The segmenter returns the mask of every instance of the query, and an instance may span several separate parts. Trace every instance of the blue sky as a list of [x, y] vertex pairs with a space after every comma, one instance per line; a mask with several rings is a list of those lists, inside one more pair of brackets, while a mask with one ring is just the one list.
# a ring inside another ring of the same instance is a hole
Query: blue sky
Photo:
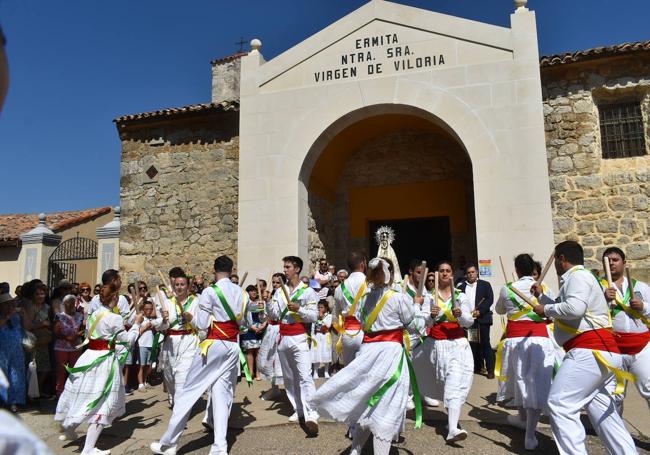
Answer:
[[[4, 187], [0, 201], [0, 213], [71, 210], [117, 204], [119, 200], [119, 176], [120, 144], [112, 119], [120, 115], [210, 101], [210, 60], [237, 52], [240, 36], [247, 41], [256, 37], [263, 41], [262, 52], [267, 60], [280, 53], [365, 3], [361, 0], [215, 0], [173, 1], [163, 0], [113, 1], [63, 0], [0, 0], [0, 22], [6, 35], [11, 78], [9, 94], [0, 118], [0, 142]], [[530, 0], [529, 7], [537, 12], [540, 53], [544, 55], [624, 42], [650, 39], [647, 23], [650, 12], [648, 0], [629, 0], [620, 3], [609, 0]], [[513, 2], [509, 0], [404, 0], [400, 3], [508, 27]]]

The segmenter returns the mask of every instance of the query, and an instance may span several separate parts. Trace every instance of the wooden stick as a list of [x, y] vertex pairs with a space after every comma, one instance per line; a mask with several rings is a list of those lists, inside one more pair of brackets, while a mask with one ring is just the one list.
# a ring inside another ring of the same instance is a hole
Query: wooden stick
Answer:
[[438, 271], [435, 271], [434, 274], [434, 287], [435, 291], [434, 298], [434, 304], [437, 305], [438, 305], [439, 282], [439, 275]]
[[632, 283], [633, 283], [630, 275], [630, 271], [629, 267], [626, 266], [625, 269], [626, 276], [628, 283], [628, 287], [630, 291], [630, 296], [633, 296], [634, 292], [634, 288]]
[[609, 287], [614, 287], [614, 283], [612, 278], [610, 264], [609, 259], [606, 255], [603, 259], [603, 263], [604, 269], [608, 283]]
[[504, 265], [503, 261], [501, 256], [499, 256], [499, 259], [503, 275], [504, 280], [507, 284], [507, 276]]
[[245, 282], [248, 275], [248, 272], [246, 271], [243, 276], [239, 284], [239, 286], [243, 288]]
[[286, 288], [285, 284], [282, 284], [280, 288], [282, 291], [285, 297], [287, 303], [287, 307], [290, 302], [290, 297], [286, 289]]
[[516, 273], [514, 271], [512, 272], [513, 282], [518, 280]]
[[[160, 270], [158, 268], [157, 272], [161, 280], [161, 284], [165, 285], [168, 288], [168, 292], [172, 292], [173, 294], [173, 291], [171, 283], [166, 281], [164, 276]], [[168, 295], [166, 291], [164, 295]]]
[[455, 292], [455, 286], [454, 282], [453, 273], [450, 278], [451, 280], [451, 285], [450, 283], [451, 290], [451, 294], [452, 308], [457, 308], [457, 302]]
[[421, 297], [423, 295], [424, 289], [424, 285], [426, 280], [426, 276], [428, 272], [427, 264], [426, 261], [422, 261], [421, 265], [420, 265], [422, 272], [420, 280], [418, 284], [418, 287], [416, 295], [417, 297]]
[[555, 256], [555, 252], [553, 251], [550, 256], [535, 284], [539, 286], [543, 281], [551, 265], [554, 261]]

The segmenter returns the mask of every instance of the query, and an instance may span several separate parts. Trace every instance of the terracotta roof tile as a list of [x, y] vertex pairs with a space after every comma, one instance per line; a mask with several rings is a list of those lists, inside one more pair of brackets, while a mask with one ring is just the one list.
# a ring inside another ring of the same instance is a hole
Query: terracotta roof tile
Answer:
[[599, 58], [615, 56], [629, 54], [637, 52], [650, 51], [650, 40], [646, 41], [631, 42], [605, 47], [598, 47], [579, 51], [548, 56], [544, 56], [540, 58], [540, 65], [542, 68], [583, 61], [592, 60]]
[[206, 103], [190, 105], [176, 108], [170, 108], [136, 114], [126, 115], [116, 118], [112, 121], [119, 125], [123, 123], [131, 121], [162, 117], [171, 117], [194, 113], [214, 111], [214, 112], [225, 111], [239, 111], [239, 100], [234, 100], [232, 101], [224, 101], [217, 103]]
[[[111, 207], [100, 207], [91, 209], [76, 211], [66, 211], [46, 214], [46, 223], [50, 229], [56, 233], [70, 228], [78, 224], [92, 220], [111, 211]], [[38, 214], [8, 214], [6, 215], [0, 215], [0, 242], [15, 242], [19, 241], [20, 235], [29, 231], [38, 225]]]
[[249, 54], [245, 52], [239, 52], [228, 56], [216, 59], [211, 61], [211, 65], [219, 64], [229, 62], [240, 58]]

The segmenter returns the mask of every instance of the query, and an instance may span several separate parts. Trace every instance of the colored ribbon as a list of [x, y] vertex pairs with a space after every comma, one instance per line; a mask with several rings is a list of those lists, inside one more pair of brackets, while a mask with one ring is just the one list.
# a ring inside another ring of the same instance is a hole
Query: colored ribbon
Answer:
[[503, 382], [507, 381], [507, 377], [502, 375], [503, 357], [503, 350], [505, 342], [505, 339], [502, 339], [498, 344], [496, 353], [494, 373], [497, 379]]
[[[248, 385], [251, 386], [253, 382], [249, 367], [245, 356], [243, 352], [239, 346], [238, 348], [239, 360], [246, 378]], [[206, 356], [211, 345], [218, 340], [214, 339], [206, 339], [199, 344], [201, 355], [205, 357]], [[223, 332], [218, 326], [214, 326], [220, 331]]]
[[599, 363], [613, 373], [615, 377], [616, 381], [616, 385], [615, 390], [613, 393], [615, 395], [619, 395], [624, 393], [625, 389], [625, 381], [628, 380], [636, 383], [636, 377], [631, 373], [615, 367], [613, 366], [606, 360], [601, 352], [597, 350], [592, 350], [592, 352]]

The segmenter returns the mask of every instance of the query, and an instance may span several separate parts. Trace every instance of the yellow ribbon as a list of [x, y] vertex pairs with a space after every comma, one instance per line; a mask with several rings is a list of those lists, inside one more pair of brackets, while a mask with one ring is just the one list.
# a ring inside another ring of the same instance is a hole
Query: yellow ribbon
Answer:
[[410, 355], [411, 351], [411, 347], [410, 336], [409, 331], [405, 329], [403, 332], [403, 339], [406, 353]]
[[503, 339], [499, 342], [496, 353], [494, 373], [498, 380], [503, 382], [507, 381], [507, 377], [502, 375], [503, 357], [503, 350], [505, 342], [505, 339]]
[[396, 291], [388, 290], [382, 297], [364, 323], [363, 328], [364, 331], [368, 332], [377, 318], [379, 314], [388, 300]]
[[92, 323], [86, 337], [82, 343], [76, 346], [75, 345], [75, 349], [80, 349], [84, 346], [88, 344], [91, 337], [99, 322], [108, 312], [103, 312], [97, 316]]
[[625, 381], [628, 380], [636, 383], [636, 377], [631, 373], [615, 367], [610, 364], [604, 357], [600, 351], [596, 350], [592, 350], [592, 352], [598, 362], [606, 368], [613, 373], [616, 379], [616, 384], [615, 391], [612, 393], [615, 395], [619, 395], [624, 393], [625, 389]]

